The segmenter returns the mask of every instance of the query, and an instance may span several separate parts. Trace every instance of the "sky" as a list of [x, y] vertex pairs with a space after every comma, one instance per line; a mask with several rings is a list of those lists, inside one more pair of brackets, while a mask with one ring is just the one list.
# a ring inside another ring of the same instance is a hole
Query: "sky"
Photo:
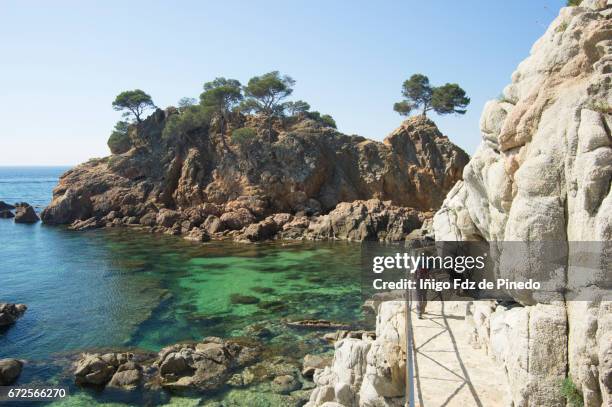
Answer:
[[443, 132], [471, 155], [480, 141], [478, 121], [485, 101], [498, 97], [519, 62], [527, 57], [534, 41], [542, 35], [563, 4], [563, 0], [375, 1], [352, 0], [270, 1], [116, 1], [93, 2], [61, 1], [0, 1], [0, 165], [71, 165], [110, 154], [105, 142], [121, 114], [110, 107], [115, 96], [123, 90], [141, 88], [151, 95], [157, 106], [175, 105], [181, 97], [199, 97], [203, 83], [221, 75], [246, 83], [250, 77], [276, 70], [297, 80], [293, 98], [308, 101], [314, 110], [333, 115], [341, 132], [381, 140], [400, 124], [403, 118], [392, 110], [393, 103], [401, 99], [401, 83], [414, 73], [426, 74], [434, 86], [448, 82], [460, 84], [472, 100], [466, 115], [431, 116]]

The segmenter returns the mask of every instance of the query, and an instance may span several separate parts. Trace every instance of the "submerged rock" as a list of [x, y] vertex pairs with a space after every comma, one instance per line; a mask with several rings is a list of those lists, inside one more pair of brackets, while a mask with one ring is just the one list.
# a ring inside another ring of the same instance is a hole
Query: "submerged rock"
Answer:
[[0, 303], [0, 327], [12, 324], [25, 313], [28, 307], [24, 304]]
[[21, 373], [23, 366], [23, 362], [19, 360], [15, 359], [0, 359], [0, 386], [6, 386], [11, 384], [18, 378]]
[[288, 394], [292, 392], [301, 388], [301, 384], [298, 380], [294, 375], [280, 375], [275, 377], [271, 385], [271, 389], [275, 392], [281, 394]]
[[331, 321], [318, 319], [307, 319], [309, 320], [290, 321], [286, 322], [287, 326], [298, 328], [317, 329], [348, 329], [349, 327], [348, 325]]

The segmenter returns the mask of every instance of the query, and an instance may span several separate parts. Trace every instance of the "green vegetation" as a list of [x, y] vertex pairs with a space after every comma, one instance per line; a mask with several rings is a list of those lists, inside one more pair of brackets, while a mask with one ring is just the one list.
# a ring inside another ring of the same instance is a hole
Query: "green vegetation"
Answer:
[[156, 107], [153, 102], [151, 96], [139, 89], [121, 92], [112, 103], [114, 110], [120, 111], [124, 111], [123, 116], [124, 118], [128, 118], [133, 115], [138, 123], [142, 122], [141, 115], [148, 109], [153, 109]]
[[281, 102], [292, 94], [295, 81], [287, 75], [281, 76], [278, 71], [273, 71], [260, 76], [256, 76], [250, 79], [248, 83], [244, 88], [244, 93], [246, 98], [241, 105], [241, 110], [245, 112], [252, 112], [263, 115], [269, 120], [273, 117], [280, 117], [284, 115], [285, 105]]
[[470, 98], [467, 97], [465, 91], [457, 84], [450, 83], [437, 87], [431, 86], [426, 75], [419, 74], [415, 74], [403, 83], [402, 90], [402, 94], [406, 99], [394, 104], [394, 110], [400, 114], [407, 116], [413, 111], [420, 108], [422, 115], [426, 116], [427, 112], [432, 110], [441, 115], [454, 113], [461, 114], [465, 114], [465, 108], [470, 102]]
[[313, 120], [317, 121], [325, 126], [330, 127], [336, 129], [336, 123], [334, 119], [330, 115], [326, 114], [322, 115], [317, 111], [313, 111], [309, 112], [306, 112], [306, 116]]
[[252, 128], [248, 127], [245, 127], [234, 130], [231, 137], [234, 142], [242, 145], [254, 139], [257, 135], [256, 130]]
[[170, 116], [161, 136], [167, 139], [174, 138], [178, 138], [182, 136], [188, 135], [197, 130], [207, 131], [210, 125], [212, 114], [210, 110], [200, 105], [195, 105], [184, 108], [179, 114], [177, 114]]
[[293, 101], [285, 102], [284, 107], [289, 114], [289, 115], [294, 116], [295, 116], [306, 113], [310, 110], [310, 106], [307, 102], [300, 100], [294, 102]]
[[229, 115], [243, 98], [240, 81], [233, 79], [227, 79], [223, 77], [219, 77], [214, 80], [204, 84], [204, 91], [200, 96], [200, 104], [218, 118], [220, 122], [220, 133], [224, 136]]
[[183, 97], [178, 101], [177, 105], [179, 109], [179, 111], [183, 111], [187, 109], [189, 107], [193, 106], [197, 104], [197, 100], [194, 98], [187, 97]]
[[[262, 75], [252, 77], [246, 86], [242, 86], [238, 80], [219, 77], [203, 84], [203, 91], [200, 95], [199, 101], [193, 98], [183, 97], [178, 102], [176, 111], [171, 110], [161, 136], [166, 139], [192, 137], [198, 134], [203, 135], [209, 131], [212, 122], [219, 125], [218, 131], [224, 136], [231, 121], [233, 129], [245, 121], [243, 115], [256, 114], [264, 118], [263, 125], [271, 138], [274, 119], [283, 119], [281, 124], [295, 123], [301, 119], [308, 118], [317, 122], [326, 127], [336, 128], [336, 123], [332, 116], [314, 111], [310, 111], [311, 105], [304, 100], [285, 101], [292, 93], [295, 82], [290, 76], [282, 75], [276, 70]], [[123, 117], [133, 117], [139, 124], [143, 120], [142, 116], [146, 109], [155, 107], [150, 96], [139, 89], [123, 92], [113, 101], [113, 108], [124, 112]], [[116, 128], [108, 143], [112, 150], [122, 150], [128, 141], [127, 133]], [[257, 132], [252, 128], [234, 130], [230, 136], [234, 142], [242, 143], [255, 137]], [[286, 121], [287, 116], [292, 120]], [[127, 126], [129, 122], [122, 122]]]
[[579, 6], [581, 4], [582, 0], [567, 0], [566, 4], [568, 7], [575, 6]]
[[128, 134], [128, 128], [129, 124], [124, 121], [118, 121], [115, 126], [113, 131], [110, 136], [107, 143], [112, 154], [121, 154], [128, 151], [131, 147], [131, 143]]
[[584, 402], [583, 397], [573, 381], [572, 381], [571, 377], [566, 377], [563, 381], [561, 385], [561, 391], [562, 395], [566, 398], [569, 407], [584, 407]]

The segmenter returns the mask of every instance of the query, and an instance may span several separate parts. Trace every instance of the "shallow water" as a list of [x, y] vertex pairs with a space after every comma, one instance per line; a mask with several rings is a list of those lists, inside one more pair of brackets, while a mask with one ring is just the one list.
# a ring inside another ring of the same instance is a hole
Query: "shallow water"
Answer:
[[[0, 301], [27, 303], [28, 311], [16, 324], [0, 332], [0, 357], [16, 357], [31, 361], [25, 368], [20, 384], [35, 381], [69, 383], [64, 370], [52, 363], [81, 350], [121, 346], [141, 348], [156, 351], [166, 345], [186, 340], [196, 340], [211, 335], [225, 337], [248, 335], [253, 325], [266, 326], [274, 335], [264, 341], [270, 353], [298, 358], [309, 352], [322, 352], [330, 350], [317, 333], [291, 330], [281, 322], [285, 319], [320, 318], [358, 325], [362, 322], [359, 271], [360, 254], [359, 245], [344, 243], [297, 243], [241, 244], [229, 242], [193, 243], [174, 237], [123, 228], [78, 232], [41, 225], [21, 225], [0, 218]], [[28, 200], [45, 205], [55, 182], [33, 182], [28, 183], [47, 193], [43, 197], [31, 192], [20, 195], [17, 185], [0, 184], [0, 200], [15, 201]], [[71, 405], [85, 405], [102, 397], [82, 392], [71, 397]], [[231, 302], [237, 295], [249, 296], [247, 304]], [[172, 399], [181, 403], [194, 400]]]

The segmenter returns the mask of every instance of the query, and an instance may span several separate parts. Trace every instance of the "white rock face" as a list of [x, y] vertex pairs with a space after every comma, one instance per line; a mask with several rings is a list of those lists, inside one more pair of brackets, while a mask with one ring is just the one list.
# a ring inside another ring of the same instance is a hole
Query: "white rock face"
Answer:
[[[436, 240], [449, 241], [453, 240], [589, 242], [611, 242], [612, 234], [612, 0], [584, 0], [580, 7], [564, 7], [542, 38], [535, 43], [528, 58], [519, 65], [501, 99], [486, 103], [480, 123], [483, 140], [477, 152], [464, 170], [463, 179], [451, 191], [433, 221]], [[556, 297], [532, 298], [515, 295], [515, 299], [526, 306], [508, 309], [488, 303], [476, 305], [473, 313], [476, 339], [492, 356], [506, 367], [515, 406], [564, 405], [559, 383], [569, 374], [583, 395], [586, 406], [612, 405], [612, 316], [610, 302], [601, 298], [594, 301], [566, 302]], [[571, 261], [581, 255], [575, 245], [568, 243], [566, 250], [570, 265], [546, 271], [572, 283], [609, 281], [609, 274], [595, 273], [573, 266]], [[529, 274], [531, 265], [514, 253], [500, 252], [496, 272], [500, 278]], [[609, 261], [609, 251], [593, 262]], [[492, 244], [492, 250], [499, 249], [502, 245]]]
[[405, 311], [403, 302], [382, 302], [378, 307], [376, 340], [343, 339], [335, 344], [335, 351], [332, 366], [316, 370], [314, 376], [314, 381], [317, 386], [313, 391], [306, 407], [326, 406], [332, 402], [347, 407], [396, 407], [403, 406], [404, 384], [406, 371], [405, 330]]

